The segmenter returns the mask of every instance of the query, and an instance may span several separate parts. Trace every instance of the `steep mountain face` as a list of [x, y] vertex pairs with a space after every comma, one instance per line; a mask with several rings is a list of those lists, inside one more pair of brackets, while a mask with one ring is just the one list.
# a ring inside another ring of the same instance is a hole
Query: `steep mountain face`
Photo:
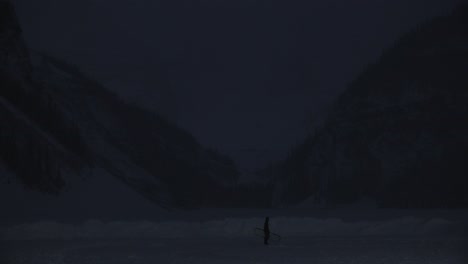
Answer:
[[[231, 160], [216, 152], [202, 147], [191, 135], [162, 118], [125, 102], [82, 73], [74, 66], [43, 54], [29, 54], [21, 38], [21, 31], [16, 19], [12, 5], [7, 1], [0, 1], [0, 125], [0, 156], [9, 170], [13, 171], [27, 186], [47, 192], [59, 193], [67, 182], [65, 174], [81, 174], [82, 168], [95, 168], [104, 169], [149, 199], [165, 207], [189, 207], [207, 205], [219, 205], [232, 202], [227, 194], [232, 190], [237, 178], [237, 171]], [[226, 195], [218, 197], [219, 193]]]
[[[106, 90], [97, 83], [84, 75], [74, 66], [47, 56], [35, 54], [32, 59], [35, 70], [34, 79], [46, 86], [54, 98], [59, 98], [63, 111], [76, 120], [80, 125], [84, 137], [94, 156], [93, 160], [100, 166], [110, 169], [115, 175], [139, 190], [149, 198], [157, 201], [167, 200], [170, 195], [172, 202], [179, 206], [194, 206], [214, 202], [215, 194], [235, 185], [237, 177], [237, 171], [230, 159], [220, 154], [202, 147], [191, 135], [160, 117], [125, 102]], [[167, 192], [164, 198], [158, 195]], [[215, 202], [223, 203], [222, 199]]]
[[19, 179], [28, 186], [44, 191], [57, 193], [64, 183], [60, 174], [62, 170], [73, 168], [75, 171], [83, 166], [83, 162], [86, 156], [84, 148], [81, 144], [81, 138], [76, 132], [73, 122], [65, 119], [58, 109], [55, 101], [42, 91], [42, 87], [33, 83], [32, 78], [32, 68], [29, 58], [29, 54], [21, 37], [21, 31], [17, 21], [13, 7], [9, 1], [0, 1], [0, 130], [0, 157], [11, 170], [15, 171]]
[[468, 100], [468, 10], [466, 6], [460, 8], [450, 16], [434, 19], [402, 37], [393, 48], [386, 51], [377, 63], [370, 65], [366, 71], [358, 77], [338, 99], [324, 126], [320, 129], [292, 154], [290, 159], [281, 165], [275, 195], [276, 203], [294, 203], [314, 194], [318, 203], [325, 200], [329, 202], [351, 202], [363, 196], [374, 196], [381, 206], [400, 207], [447, 207], [468, 206]]
[[30, 75], [32, 70], [30, 65], [28, 52], [21, 37], [21, 30], [12, 4], [8, 1], [1, 0], [0, 3], [0, 48], [1, 46], [0, 55], [0, 69], [12, 77], [18, 79], [27, 79]]

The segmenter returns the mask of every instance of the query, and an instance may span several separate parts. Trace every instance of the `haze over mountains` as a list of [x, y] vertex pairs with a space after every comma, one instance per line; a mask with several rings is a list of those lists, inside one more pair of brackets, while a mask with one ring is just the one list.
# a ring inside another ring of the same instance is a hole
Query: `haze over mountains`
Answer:
[[[331, 1], [280, 0], [266, 1], [224, 1], [210, 0], [199, 1], [177, 0], [173, 1], [69, 0], [65, 1], [51, 0], [15, 0], [28, 44], [32, 49], [42, 51], [76, 64], [84, 71], [127, 100], [157, 112], [191, 132], [202, 144], [219, 149], [232, 156], [242, 166], [248, 167], [256, 161], [260, 167], [267, 163], [260, 160], [283, 158], [290, 145], [302, 140], [311, 123], [317, 123], [327, 111], [327, 107], [353, 78], [370, 62], [376, 60], [383, 49], [390, 46], [403, 33], [431, 17], [448, 13], [458, 0], [435, 1], [431, 0]], [[256, 149], [267, 157], [246, 160], [239, 150]]]
[[[152, 202], [166, 208], [180, 207], [185, 208], [219, 206], [264, 207], [297, 204], [308, 198], [315, 204], [337, 204], [353, 202], [369, 196], [385, 207], [462, 207], [467, 205], [466, 154], [468, 149], [466, 124], [468, 99], [466, 70], [468, 37], [466, 8], [459, 8], [452, 15], [431, 20], [403, 36], [391, 49], [386, 50], [377, 62], [369, 65], [347, 88], [334, 103], [322, 126], [293, 150], [284, 162], [269, 167], [257, 173], [264, 181], [260, 183], [240, 184], [239, 177], [243, 173], [229, 157], [204, 146], [190, 133], [163, 117], [133, 104], [115, 94], [73, 65], [48, 54], [29, 50], [24, 43], [20, 24], [9, 1], [1, 1], [0, 42], [0, 115], [1, 123], [0, 136], [3, 183], [18, 181], [30, 188], [44, 192], [60, 194], [74, 181], [69, 177], [98, 177], [103, 173], [118, 180]], [[188, 74], [192, 71], [177, 71], [170, 74]], [[106, 181], [98, 181], [102, 185], [105, 196]], [[306, 129], [296, 129], [297, 133], [307, 133]], [[219, 115], [222, 109], [212, 108]], [[263, 133], [261, 129], [251, 133]]]

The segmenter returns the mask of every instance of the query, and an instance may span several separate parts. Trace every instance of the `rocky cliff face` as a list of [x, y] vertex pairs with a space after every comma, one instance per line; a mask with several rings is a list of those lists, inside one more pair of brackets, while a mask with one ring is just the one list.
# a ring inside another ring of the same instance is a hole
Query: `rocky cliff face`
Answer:
[[374, 196], [382, 206], [413, 207], [447, 207], [468, 205], [468, 121], [468, 27], [468, 13], [466, 7], [461, 7], [451, 16], [434, 19], [402, 37], [393, 48], [386, 51], [378, 62], [369, 66], [338, 99], [323, 128], [310, 138], [301, 157], [303, 169], [291, 174], [291, 169], [285, 169], [278, 178], [284, 183], [297, 181], [306, 186], [302, 197], [294, 197], [278, 187], [276, 192], [277, 200], [295, 202], [313, 194], [318, 202], [325, 199], [329, 202], [349, 202], [364, 196]]
[[85, 153], [80, 145], [81, 140], [74, 128], [72, 121], [66, 120], [58, 109], [55, 101], [42, 91], [42, 87], [32, 81], [32, 68], [28, 51], [21, 37], [21, 30], [18, 24], [13, 6], [9, 1], [0, 1], [0, 129], [0, 156], [9, 169], [16, 172], [19, 179], [27, 186], [44, 191], [57, 193], [64, 183], [61, 174], [62, 169], [74, 167], [76, 169], [82, 167], [82, 160], [79, 156]]
[[32, 70], [29, 61], [29, 55], [21, 36], [21, 29], [16, 16], [13, 5], [8, 1], [1, 0], [0, 3], [0, 70], [17, 79], [27, 79], [30, 75]]

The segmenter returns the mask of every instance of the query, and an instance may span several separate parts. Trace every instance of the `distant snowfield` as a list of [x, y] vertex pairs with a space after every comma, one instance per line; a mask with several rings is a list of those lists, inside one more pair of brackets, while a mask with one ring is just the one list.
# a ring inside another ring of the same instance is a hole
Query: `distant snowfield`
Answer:
[[[140, 238], [144, 239], [161, 238], [207, 238], [226, 237], [231, 238], [252, 237], [254, 227], [262, 227], [264, 218], [258, 217], [248, 218], [227, 218], [219, 220], [194, 221], [174, 220], [150, 221], [111, 221], [89, 220], [79, 224], [70, 224], [53, 221], [45, 221], [30, 223], [16, 224], [0, 227], [0, 239], [5, 240], [79, 239], [131, 239]], [[278, 233], [285, 237], [308, 237], [383, 236], [464, 237], [468, 232], [466, 219], [457, 221], [440, 218], [425, 218], [412, 216], [378, 221], [347, 221], [337, 218], [329, 218], [321, 219], [310, 217], [273, 217], [270, 225], [273, 232]]]

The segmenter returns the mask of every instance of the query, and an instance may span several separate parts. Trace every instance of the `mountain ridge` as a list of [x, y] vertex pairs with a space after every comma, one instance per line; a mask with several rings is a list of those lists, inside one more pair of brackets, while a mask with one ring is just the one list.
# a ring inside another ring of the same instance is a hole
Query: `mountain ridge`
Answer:
[[468, 43], [468, 13], [465, 5], [459, 7], [452, 15], [433, 19], [400, 38], [393, 47], [385, 51], [377, 62], [369, 65], [367, 69], [352, 82], [336, 101], [323, 126], [294, 151], [289, 161], [299, 163], [291, 167], [285, 162], [278, 166], [282, 171], [278, 173], [274, 200], [278, 204], [293, 204], [312, 196], [317, 204], [336, 204], [352, 202], [367, 196], [373, 197], [381, 207], [463, 207], [468, 205], [468, 198], [464, 190], [468, 189], [466, 159], [468, 151], [468, 127], [464, 121], [468, 118], [468, 79], [465, 74], [468, 67]]

